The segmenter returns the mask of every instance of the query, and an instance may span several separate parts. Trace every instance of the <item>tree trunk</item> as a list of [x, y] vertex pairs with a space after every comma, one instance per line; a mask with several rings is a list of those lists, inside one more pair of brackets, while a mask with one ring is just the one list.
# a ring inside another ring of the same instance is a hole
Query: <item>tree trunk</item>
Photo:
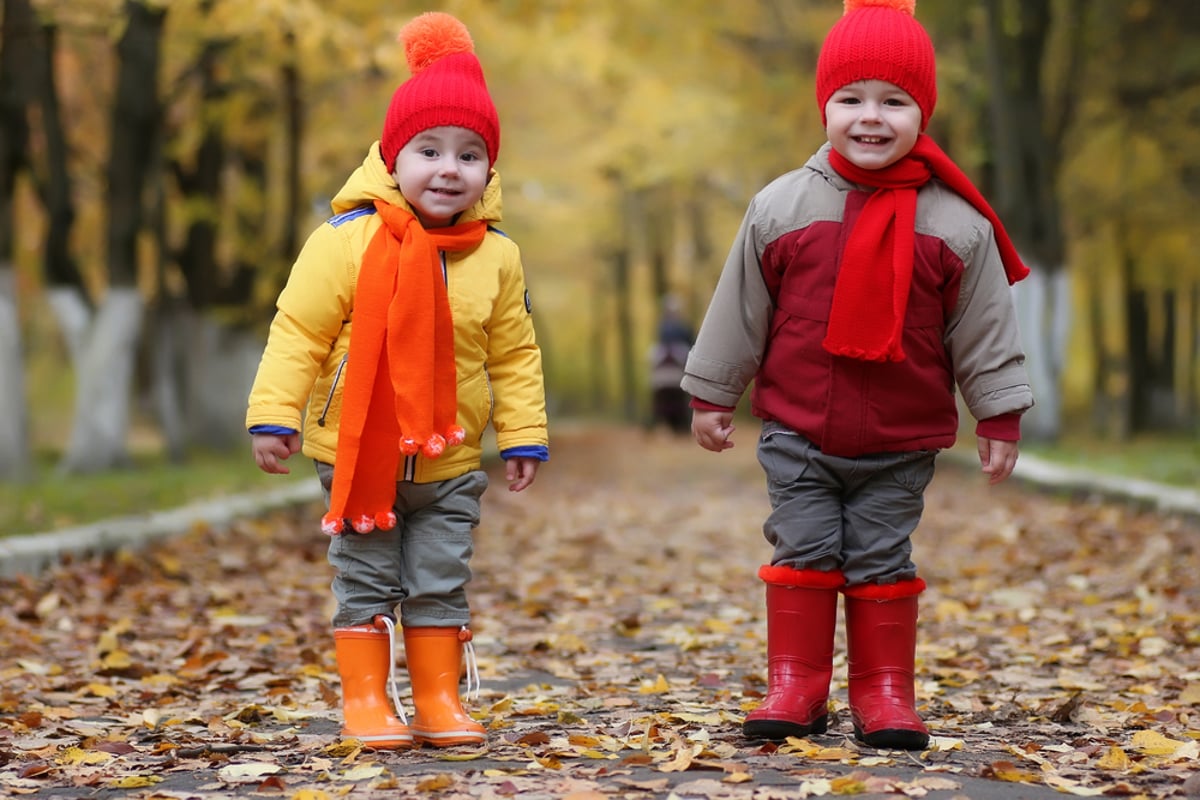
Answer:
[[82, 360], [77, 365], [75, 415], [69, 444], [60, 466], [62, 471], [74, 473], [98, 471], [125, 464], [136, 353], [141, 333], [144, 304], [137, 285], [138, 269], [137, 244], [143, 225], [143, 194], [153, 158], [160, 117], [157, 89], [160, 44], [166, 11], [129, 0], [123, 5], [129, 20], [117, 47], [118, 69], [112, 116], [111, 152], [108, 167], [108, 289], [94, 320]]
[[0, 383], [0, 480], [20, 480], [26, 478], [31, 471], [28, 429], [28, 411], [25, 399], [24, 364], [21, 331], [17, 311], [15, 272], [11, 260], [0, 261], [0, 373], [8, 377]]
[[[1036, 404], [1024, 417], [1023, 433], [1033, 439], [1053, 440], [1062, 432], [1062, 369], [1067, 341], [1060, 328], [1071, 315], [1069, 285], [1062, 277], [1065, 249], [1060, 210], [1054, 188], [1062, 140], [1074, 107], [1069, 98], [1049, 98], [1042, 79], [1052, 7], [1043, 0], [1020, 0], [1008, 8], [1016, 18], [1006, 18], [1003, 0], [985, 0], [988, 16], [986, 53], [994, 137], [995, 194], [994, 206], [1033, 274], [1015, 294], [1017, 300], [1030, 306], [1019, 310], [1023, 343], [1026, 349]], [[1080, 47], [1077, 0], [1067, 0], [1061, 4], [1064, 22], [1075, 34], [1068, 39], [1064, 86], [1074, 87]], [[1052, 117], [1042, 110], [1053, 109]]]

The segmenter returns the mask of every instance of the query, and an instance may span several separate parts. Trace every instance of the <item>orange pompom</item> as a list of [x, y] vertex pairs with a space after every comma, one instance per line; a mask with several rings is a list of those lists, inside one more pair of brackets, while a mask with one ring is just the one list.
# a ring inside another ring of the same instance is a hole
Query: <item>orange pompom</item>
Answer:
[[446, 438], [434, 432], [426, 441], [421, 449], [422, 453], [428, 458], [433, 459], [440, 457], [446, 448]]
[[888, 8], [907, 13], [911, 15], [915, 16], [915, 0], [845, 0], [844, 5], [844, 13], [848, 13], [862, 8], [875, 7]]
[[420, 449], [420, 445], [413, 436], [404, 436], [400, 439], [399, 446], [400, 453], [405, 456], [412, 456], [417, 454]]
[[449, 55], [474, 52], [473, 41], [466, 26], [452, 15], [441, 12], [426, 12], [414, 18], [401, 29], [397, 39], [404, 43], [407, 63], [412, 74], [416, 75], [434, 62]]

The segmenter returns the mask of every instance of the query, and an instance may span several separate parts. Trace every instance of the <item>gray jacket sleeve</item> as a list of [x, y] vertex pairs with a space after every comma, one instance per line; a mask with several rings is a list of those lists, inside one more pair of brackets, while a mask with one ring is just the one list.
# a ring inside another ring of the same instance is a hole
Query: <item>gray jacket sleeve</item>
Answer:
[[772, 317], [772, 303], [762, 275], [759, 226], [756, 222], [757, 201], [752, 201], [734, 241], [688, 359], [681, 385], [685, 391], [697, 398], [716, 405], [735, 407], [757, 373], [762, 360]]
[[967, 408], [977, 421], [1009, 413], [1022, 413], [1032, 407], [1034, 401], [1024, 364], [1025, 360], [1012, 295], [994, 238], [994, 230], [984, 219], [962, 241], [960, 255], [965, 265], [958, 300], [947, 323], [945, 343], [952, 360], [955, 378]]

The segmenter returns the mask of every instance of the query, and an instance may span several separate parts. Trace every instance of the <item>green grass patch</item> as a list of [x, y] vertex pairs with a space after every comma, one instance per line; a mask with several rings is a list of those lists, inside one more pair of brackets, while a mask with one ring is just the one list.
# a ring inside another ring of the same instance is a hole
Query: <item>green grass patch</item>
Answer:
[[31, 480], [18, 483], [0, 483], [0, 508], [4, 509], [4, 524], [0, 536], [42, 532], [114, 518], [167, 509], [199, 501], [231, 495], [282, 488], [287, 481], [316, 480], [311, 460], [298, 454], [290, 459], [291, 474], [286, 476], [269, 475], [257, 469], [248, 446], [235, 452], [192, 452], [184, 463], [174, 464], [161, 455], [135, 455], [129, 467], [90, 475], [61, 475], [50, 455], [39, 456]]
[[1121, 442], [1106, 441], [1083, 435], [1069, 435], [1054, 444], [1022, 442], [1021, 452], [1064, 466], [1114, 476], [1134, 478], [1172, 485], [1194, 488], [1200, 486], [1200, 440], [1184, 433], [1176, 435], [1143, 435]]

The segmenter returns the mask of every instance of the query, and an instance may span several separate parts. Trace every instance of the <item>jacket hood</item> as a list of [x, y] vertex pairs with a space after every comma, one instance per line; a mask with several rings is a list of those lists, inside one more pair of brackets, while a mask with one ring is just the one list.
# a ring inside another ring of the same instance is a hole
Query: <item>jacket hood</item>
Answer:
[[[404, 198], [391, 174], [387, 170], [381, 154], [380, 144], [377, 140], [371, 146], [361, 166], [353, 172], [331, 202], [332, 211], [336, 215], [380, 200], [413, 211], [411, 204]], [[481, 199], [462, 213], [459, 222], [483, 220], [490, 224], [499, 223], [502, 218], [502, 201], [500, 176], [494, 169], [489, 172], [489, 181]]]

